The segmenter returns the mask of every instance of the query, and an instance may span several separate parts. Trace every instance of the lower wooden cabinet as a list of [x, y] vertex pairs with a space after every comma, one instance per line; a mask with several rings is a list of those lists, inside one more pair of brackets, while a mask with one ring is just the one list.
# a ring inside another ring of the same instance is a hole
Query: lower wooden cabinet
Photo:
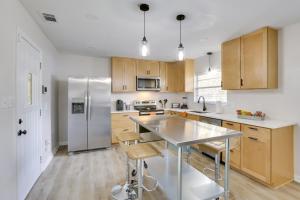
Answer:
[[[274, 129], [263, 128], [250, 125], [237, 123], [223, 120], [221, 126], [234, 130], [240, 131], [244, 134], [238, 138], [232, 138], [230, 141], [231, 145], [236, 144], [237, 148], [230, 150], [230, 163], [231, 167], [261, 183], [273, 188], [277, 188], [289, 182], [293, 181], [294, 171], [294, 156], [293, 127], [291, 126]], [[195, 116], [188, 114], [186, 118], [197, 120], [206, 123], [210, 123], [211, 118], [208, 118], [200, 116], [195, 117]], [[224, 153], [221, 159], [225, 160]]]
[[248, 174], [253, 176], [258, 179], [269, 184], [270, 184], [270, 180], [271, 160], [270, 148], [271, 136], [271, 130], [263, 128], [246, 125], [242, 125], [242, 130], [243, 134], [242, 139], [242, 158], [241, 169]]
[[127, 113], [113, 113], [112, 116], [112, 143], [114, 144], [118, 143], [117, 138], [116, 140], [116, 135], [120, 133], [123, 133], [135, 131], [135, 124], [131, 119], [130, 121], [129, 116], [138, 116], [138, 113], [135, 113], [129, 112]]
[[188, 113], [186, 118], [189, 119], [199, 121], [199, 116], [197, 115], [189, 114]]
[[[233, 138], [230, 140], [230, 144], [235, 146], [235, 148], [231, 150], [230, 151], [230, 165], [235, 168], [238, 169], [240, 169], [241, 165], [241, 137], [237, 137], [239, 138]], [[222, 123], [222, 127], [228, 128], [233, 130], [240, 131], [241, 129], [241, 125], [238, 123], [227, 121], [223, 121]], [[222, 156], [222, 160], [225, 161], [225, 153], [223, 153]]]

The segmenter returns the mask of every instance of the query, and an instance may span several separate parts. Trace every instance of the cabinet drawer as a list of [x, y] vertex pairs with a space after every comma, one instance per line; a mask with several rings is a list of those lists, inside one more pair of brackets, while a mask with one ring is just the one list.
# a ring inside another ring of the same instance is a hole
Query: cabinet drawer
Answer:
[[244, 137], [246, 137], [251, 140], [255, 141], [266, 142], [270, 142], [270, 138], [271, 130], [269, 129], [253, 126], [247, 125], [242, 125], [243, 138]]
[[233, 122], [227, 121], [223, 121], [222, 124], [223, 127], [234, 130], [239, 131], [241, 130], [241, 124]]

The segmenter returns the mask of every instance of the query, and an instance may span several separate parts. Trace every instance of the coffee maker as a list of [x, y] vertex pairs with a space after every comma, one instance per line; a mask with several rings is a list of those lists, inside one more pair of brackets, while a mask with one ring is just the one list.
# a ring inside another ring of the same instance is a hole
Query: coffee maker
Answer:
[[124, 108], [124, 102], [121, 100], [117, 100], [116, 103], [116, 110], [118, 111], [122, 111]]

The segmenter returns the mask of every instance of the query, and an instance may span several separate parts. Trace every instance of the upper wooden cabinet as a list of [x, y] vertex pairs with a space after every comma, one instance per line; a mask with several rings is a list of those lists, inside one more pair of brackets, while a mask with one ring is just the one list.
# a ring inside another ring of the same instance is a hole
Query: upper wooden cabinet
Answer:
[[195, 71], [194, 66], [194, 60], [189, 59], [181, 62], [171, 62], [167, 63], [166, 67], [167, 81], [167, 91], [170, 92], [194, 92], [194, 75]]
[[225, 42], [222, 44], [222, 48], [221, 53], [222, 59], [222, 85], [223, 89], [240, 89], [241, 84], [240, 80], [241, 72], [241, 50], [240, 48], [241, 44], [241, 40], [242, 39], [238, 38], [233, 40]]
[[112, 91], [115, 92], [132, 92], [136, 91], [136, 59], [112, 57]]
[[128, 58], [114, 57], [112, 59], [112, 92], [136, 92], [136, 76], [153, 77], [160, 77], [161, 92], [194, 92], [194, 60], [190, 59], [180, 62], [164, 62], [144, 60], [140, 60]]
[[140, 60], [138, 60], [137, 63], [137, 76], [144, 76], [159, 77], [160, 71], [160, 65], [158, 61]]
[[277, 30], [267, 27], [266, 27], [243, 36], [240, 38], [229, 41], [222, 44], [222, 81], [223, 89], [261, 89], [278, 88], [278, 41]]
[[160, 84], [161, 90], [159, 91], [164, 92], [168, 92], [168, 83], [167, 68], [167, 63], [165, 62], [159, 62], [160, 78]]

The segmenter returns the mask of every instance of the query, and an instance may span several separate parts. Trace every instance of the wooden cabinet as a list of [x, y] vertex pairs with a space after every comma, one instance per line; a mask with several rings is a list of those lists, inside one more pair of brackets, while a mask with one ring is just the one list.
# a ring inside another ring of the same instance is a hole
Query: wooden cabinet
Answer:
[[223, 89], [261, 89], [278, 88], [278, 41], [277, 30], [267, 27], [266, 27], [245, 35], [237, 39], [222, 43], [222, 79]]
[[243, 36], [241, 40], [241, 73], [242, 83], [241, 88], [246, 89], [274, 88], [277, 88], [277, 64], [278, 45], [277, 36], [277, 31], [273, 29], [269, 28], [264, 28], [249, 34]]
[[112, 60], [112, 91], [115, 92], [132, 92], [136, 91], [136, 61], [135, 59], [125, 58], [121, 58], [113, 57]]
[[192, 120], [199, 121], [199, 116], [197, 115], [190, 114], [188, 113], [186, 118]]
[[146, 76], [153, 77], [159, 77], [160, 71], [160, 66], [158, 61], [140, 60], [138, 60], [137, 63], [137, 76], [141, 76], [148, 77]]
[[222, 75], [222, 88], [225, 89], [240, 89], [241, 85], [240, 77], [241, 69], [241, 49], [240, 51], [241, 44], [241, 40], [242, 39], [238, 38], [233, 40], [225, 42], [222, 45], [221, 55]]
[[194, 64], [194, 60], [189, 59], [181, 62], [173, 62], [167, 63], [166, 69], [167, 77], [167, 82], [168, 92], [194, 92], [194, 77], [195, 73]]
[[[240, 142], [241, 144], [241, 138], [239, 137], [235, 138], [230, 139], [230, 145], [235, 147], [234, 149], [230, 150], [230, 165], [235, 168], [240, 169], [241, 163], [241, 147]], [[239, 131], [241, 131], [241, 125], [238, 123], [227, 121], [222, 121], [222, 127], [223, 127], [234, 130]], [[222, 156], [222, 160], [225, 161], [225, 153], [223, 153]]]
[[138, 113], [113, 113], [112, 116], [112, 142], [113, 144], [118, 143], [117, 138], [116, 140], [116, 135], [120, 133], [132, 132], [135, 131], [135, 125], [133, 121], [129, 119], [129, 116], [138, 116]]
[[160, 76], [160, 82], [161, 90], [159, 91], [164, 92], [168, 92], [168, 83], [167, 68], [167, 63], [165, 62], [159, 62]]
[[248, 174], [266, 183], [270, 184], [271, 176], [270, 172], [271, 168], [271, 153], [270, 151], [271, 133], [270, 129], [261, 128], [247, 125], [242, 125], [242, 132], [244, 133], [242, 137], [242, 152], [241, 169]]

